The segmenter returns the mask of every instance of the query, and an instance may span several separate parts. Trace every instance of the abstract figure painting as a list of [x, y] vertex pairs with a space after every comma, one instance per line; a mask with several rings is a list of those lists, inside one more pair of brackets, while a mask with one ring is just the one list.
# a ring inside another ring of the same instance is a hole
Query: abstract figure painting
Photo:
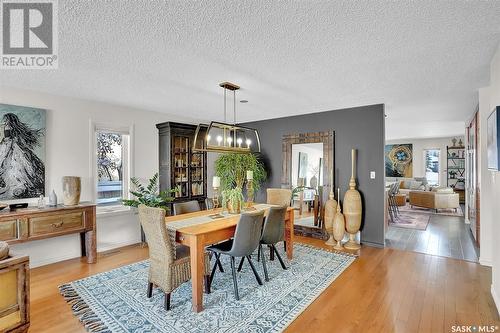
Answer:
[[45, 193], [45, 136], [46, 110], [5, 104], [0, 104], [0, 200], [32, 198], [38, 197]]
[[394, 177], [413, 178], [413, 166], [412, 159], [413, 157], [412, 144], [396, 144], [392, 145], [385, 145], [385, 163], [386, 177]]

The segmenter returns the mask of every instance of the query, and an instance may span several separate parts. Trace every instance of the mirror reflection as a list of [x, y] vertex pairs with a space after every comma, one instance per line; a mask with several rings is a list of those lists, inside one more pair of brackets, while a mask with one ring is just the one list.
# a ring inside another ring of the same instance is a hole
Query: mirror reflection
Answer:
[[317, 143], [310, 143], [292, 144], [291, 169], [291, 180], [293, 192], [293, 205], [295, 209], [295, 224], [315, 228], [320, 228], [319, 217], [319, 200], [323, 185], [323, 142]]

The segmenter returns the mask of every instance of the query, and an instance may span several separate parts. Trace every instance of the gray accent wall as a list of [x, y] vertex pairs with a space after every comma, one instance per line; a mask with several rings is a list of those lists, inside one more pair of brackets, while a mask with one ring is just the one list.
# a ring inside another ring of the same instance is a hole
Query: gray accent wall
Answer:
[[[261, 148], [269, 173], [268, 182], [261, 188], [274, 187], [279, 188], [281, 184], [282, 156], [282, 135], [290, 133], [302, 133], [335, 130], [335, 152], [336, 186], [341, 188], [342, 193], [346, 192], [351, 172], [351, 148], [358, 149], [357, 170], [358, 188], [363, 199], [363, 219], [361, 235], [361, 240], [369, 245], [384, 246], [384, 198], [385, 194], [384, 167], [385, 122], [383, 104], [373, 105], [274, 119], [245, 123], [246, 126], [258, 129], [261, 141]], [[265, 192], [261, 191], [257, 195], [257, 201], [265, 201]], [[375, 171], [376, 179], [370, 179], [370, 171]], [[209, 168], [213, 168], [213, 159], [209, 157]], [[208, 175], [213, 175], [213, 170]]]

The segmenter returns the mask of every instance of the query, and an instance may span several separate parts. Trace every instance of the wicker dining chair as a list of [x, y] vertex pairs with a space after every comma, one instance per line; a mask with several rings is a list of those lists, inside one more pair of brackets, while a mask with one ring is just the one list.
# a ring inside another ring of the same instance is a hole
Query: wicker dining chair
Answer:
[[274, 188], [268, 188], [267, 191], [267, 204], [271, 204], [281, 206], [289, 206], [291, 201], [292, 194], [292, 190], [288, 189]]
[[201, 208], [199, 202], [195, 200], [191, 200], [193, 201], [182, 202], [178, 202], [173, 204], [173, 215], [177, 215], [201, 211]]
[[[139, 205], [139, 219], [145, 233], [149, 250], [150, 264], [148, 282], [147, 297], [151, 298], [154, 285], [159, 288], [165, 293], [164, 305], [166, 310], [170, 310], [170, 300], [172, 291], [184, 283], [191, 279], [191, 269], [189, 251], [189, 247], [181, 245], [175, 246], [169, 237], [165, 222], [165, 210], [160, 208], [155, 208]], [[204, 261], [205, 293], [210, 293], [210, 260], [207, 252], [205, 255]]]

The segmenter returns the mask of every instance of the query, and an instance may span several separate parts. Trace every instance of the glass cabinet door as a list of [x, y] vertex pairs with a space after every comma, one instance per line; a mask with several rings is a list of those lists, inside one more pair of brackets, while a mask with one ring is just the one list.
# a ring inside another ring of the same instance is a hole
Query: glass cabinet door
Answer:
[[[206, 161], [205, 159], [206, 153], [198, 151], [191, 151], [191, 163], [190, 167], [191, 175], [191, 196], [205, 196], [205, 165]], [[201, 136], [202, 138], [205, 136]], [[204, 141], [203, 139], [200, 140]]]
[[172, 167], [173, 172], [173, 176], [172, 183], [175, 185], [172, 187], [176, 190], [175, 195], [176, 199], [177, 198], [189, 197], [189, 141], [190, 141], [189, 137], [183, 136], [174, 136], [172, 144], [173, 146], [173, 161], [174, 165]]

